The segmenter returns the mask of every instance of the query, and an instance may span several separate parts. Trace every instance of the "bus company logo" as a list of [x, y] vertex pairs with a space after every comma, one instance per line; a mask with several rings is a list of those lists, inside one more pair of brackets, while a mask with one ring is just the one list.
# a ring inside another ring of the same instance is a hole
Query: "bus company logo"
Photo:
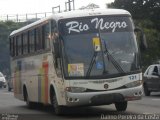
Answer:
[[108, 84], [104, 84], [104, 88], [107, 89], [109, 88], [109, 85]]
[[[89, 31], [91, 29], [102, 30], [106, 30], [110, 29], [112, 31], [110, 32], [115, 32], [117, 28], [118, 29], [123, 29], [127, 28], [128, 25], [127, 25], [126, 21], [106, 21], [102, 18], [98, 19], [100, 18], [94, 18], [93, 20], [92, 18], [88, 24], [86, 23], [84, 24], [83, 22], [75, 21], [71, 21], [67, 23], [66, 22], [66, 27], [68, 27], [68, 33], [69, 35], [72, 31], [73, 32], [79, 33], [85, 31]], [[95, 26], [94, 27], [94, 28], [91, 27]]]

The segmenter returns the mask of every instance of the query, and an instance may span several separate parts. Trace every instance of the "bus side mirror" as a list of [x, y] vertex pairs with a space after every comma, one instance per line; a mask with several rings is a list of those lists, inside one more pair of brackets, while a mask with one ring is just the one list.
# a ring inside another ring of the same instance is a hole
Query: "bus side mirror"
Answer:
[[134, 29], [134, 32], [141, 34], [139, 36], [140, 39], [139, 44], [140, 42], [139, 46], [141, 51], [143, 51], [147, 49], [148, 47], [146, 37], [142, 29], [137, 27]]

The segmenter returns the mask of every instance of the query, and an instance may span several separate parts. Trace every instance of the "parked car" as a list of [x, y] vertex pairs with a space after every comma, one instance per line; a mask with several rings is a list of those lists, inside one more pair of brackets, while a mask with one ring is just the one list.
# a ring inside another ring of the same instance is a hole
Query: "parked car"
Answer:
[[153, 92], [159, 92], [160, 90], [160, 64], [153, 64], [155, 65], [150, 65], [146, 70], [143, 77], [144, 77], [144, 81], [143, 85], [144, 89], [144, 92], [146, 96], [150, 96], [150, 93]]
[[7, 85], [6, 80], [3, 74], [0, 72], [0, 88], [4, 87], [5, 89]]

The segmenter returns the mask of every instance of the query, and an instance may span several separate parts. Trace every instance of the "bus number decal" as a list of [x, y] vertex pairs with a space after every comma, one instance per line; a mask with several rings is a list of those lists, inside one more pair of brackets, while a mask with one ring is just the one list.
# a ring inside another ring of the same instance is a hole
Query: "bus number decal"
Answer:
[[135, 75], [129, 76], [129, 79], [132, 80], [136, 80], [137, 78], [137, 76]]

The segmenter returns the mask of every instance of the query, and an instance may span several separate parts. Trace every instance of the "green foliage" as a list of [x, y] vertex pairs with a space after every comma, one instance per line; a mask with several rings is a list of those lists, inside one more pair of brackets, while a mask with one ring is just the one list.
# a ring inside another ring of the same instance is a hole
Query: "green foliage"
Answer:
[[8, 74], [10, 73], [10, 63], [9, 58], [10, 60], [9, 53], [9, 41], [8, 37], [9, 35], [12, 31], [17, 29], [23, 26], [25, 23], [17, 23], [10, 21], [6, 21], [8, 22], [0, 22], [0, 71], [7, 75]]
[[142, 54], [142, 64], [145, 68], [149, 65], [154, 63], [160, 60], [160, 14], [159, 16], [160, 8], [160, 0], [115, 0], [115, 1], [107, 6], [110, 8], [115, 8], [124, 9], [130, 12], [134, 20], [136, 26], [143, 28], [144, 32], [145, 33], [149, 49], [145, 51]]
[[146, 66], [147, 66], [154, 63], [160, 59], [160, 34], [157, 30], [153, 29], [149, 29], [145, 28], [144, 31], [145, 32], [148, 44], [148, 48], [149, 46], [148, 50], [143, 53], [142, 54], [143, 65]]
[[134, 19], [147, 19], [151, 20], [154, 24], [154, 26], [153, 27], [160, 30], [160, 14], [159, 16], [160, 8], [160, 0], [115, 0], [115, 1], [107, 6], [110, 8], [118, 8], [128, 10], [132, 15]]

